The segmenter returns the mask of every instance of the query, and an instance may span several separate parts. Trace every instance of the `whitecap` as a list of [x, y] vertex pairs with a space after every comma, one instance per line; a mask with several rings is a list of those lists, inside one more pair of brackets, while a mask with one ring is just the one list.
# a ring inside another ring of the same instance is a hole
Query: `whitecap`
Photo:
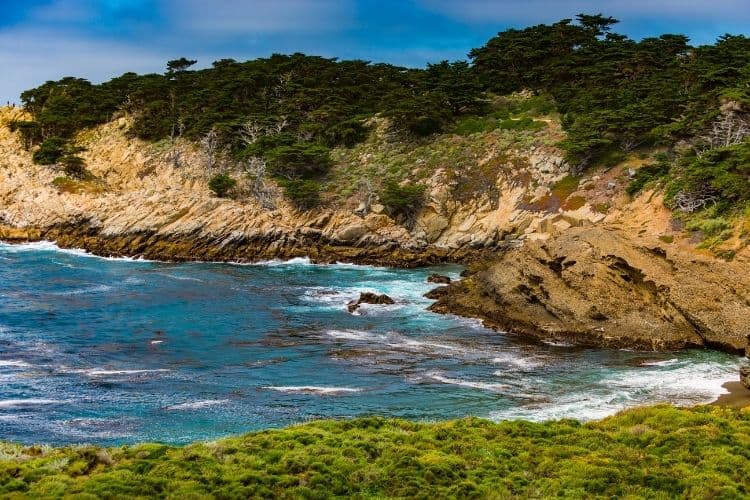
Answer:
[[445, 384], [460, 386], [495, 392], [504, 392], [512, 387], [506, 384], [486, 382], [449, 377], [436, 373], [425, 373], [425, 379], [436, 381]]
[[105, 292], [112, 290], [111, 286], [105, 284], [93, 285], [95, 286], [86, 287], [68, 291], [55, 292], [51, 292], [50, 295], [69, 296], [100, 293]]
[[660, 361], [645, 361], [640, 364], [640, 366], [659, 366], [663, 367], [677, 365], [680, 361], [676, 358]]
[[221, 399], [219, 400], [201, 400], [182, 403], [166, 407], [165, 409], [173, 411], [188, 410], [201, 409], [225, 404], [230, 401], [226, 399]]
[[301, 394], [326, 395], [334, 395], [356, 393], [363, 391], [359, 388], [341, 387], [313, 386], [267, 386], [262, 388], [284, 393]]
[[17, 253], [29, 251], [51, 251], [73, 255], [80, 257], [86, 257], [114, 261], [150, 262], [152, 261], [139, 257], [106, 257], [93, 254], [83, 249], [73, 248], [63, 248], [57, 245], [56, 242], [48, 241], [38, 241], [28, 243], [12, 244], [0, 243], [0, 248], [7, 253]]
[[67, 402], [63, 400], [43, 399], [28, 398], [30, 399], [16, 399], [0, 400], [0, 409], [5, 409], [22, 408], [36, 406], [61, 404]]
[[24, 361], [18, 360], [0, 360], [0, 367], [20, 368], [24, 368], [32, 366], [30, 364]]
[[242, 265], [271, 267], [286, 266], [309, 266], [314, 265], [309, 257], [295, 257], [287, 260], [275, 259], [253, 262], [248, 263], [234, 262], [229, 262], [229, 264]]
[[106, 376], [129, 375], [135, 375], [151, 373], [160, 373], [169, 372], [169, 369], [141, 369], [119, 370], [113, 370], [94, 369], [90, 370], [86, 370], [78, 371], [92, 377]]
[[634, 406], [667, 403], [682, 406], [710, 403], [727, 392], [723, 386], [727, 381], [736, 379], [736, 374], [739, 363], [724, 363], [696, 360], [680, 364], [679, 362], [604, 373], [593, 383], [584, 390], [554, 397], [550, 404], [516, 407], [498, 411], [489, 414], [494, 420], [519, 418], [537, 421], [564, 418], [573, 418], [581, 420], [589, 420], [600, 419]]
[[[529, 370], [535, 369], [544, 366], [545, 362], [541, 359], [533, 359], [527, 356], [523, 356], [517, 353], [505, 352], [501, 354], [493, 353], [494, 356], [491, 361], [495, 364], [508, 364], [520, 369]], [[494, 372], [499, 375], [502, 372]]]
[[326, 330], [326, 335], [333, 338], [343, 340], [355, 340], [360, 341], [377, 339], [377, 336], [370, 333], [364, 331], [350, 330]]
[[182, 281], [190, 281], [199, 282], [201, 283], [205, 281], [197, 278], [187, 276], [183, 276], [167, 273], [157, 273], [158, 275], [177, 280]]
[[150, 341], [151, 346], [152, 345], [156, 345], [164, 343], [164, 341], [162, 340], [154, 340]]

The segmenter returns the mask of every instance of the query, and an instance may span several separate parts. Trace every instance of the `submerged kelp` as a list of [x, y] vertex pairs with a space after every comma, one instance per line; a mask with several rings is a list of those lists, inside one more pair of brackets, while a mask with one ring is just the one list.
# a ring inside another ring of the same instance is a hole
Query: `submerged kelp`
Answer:
[[323, 421], [183, 447], [150, 444], [110, 449], [83, 447], [53, 449], [38, 447], [24, 448], [8, 444], [0, 446], [0, 492], [8, 496], [53, 497], [75, 494], [78, 498], [145, 497], [191, 498], [210, 494], [219, 498], [352, 496], [357, 497], [538, 497], [551, 495], [569, 497], [708, 497], [735, 498], [750, 495], [750, 412], [714, 407], [683, 409], [661, 406], [628, 411], [601, 421], [585, 424], [570, 420], [541, 423], [514, 421], [496, 423], [474, 418], [429, 424], [373, 417], [341, 421]]

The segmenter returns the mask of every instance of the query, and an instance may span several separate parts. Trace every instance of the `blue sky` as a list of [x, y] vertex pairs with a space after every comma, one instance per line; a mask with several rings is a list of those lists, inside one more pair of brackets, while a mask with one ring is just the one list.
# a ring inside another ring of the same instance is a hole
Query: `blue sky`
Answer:
[[48, 80], [70, 75], [84, 77], [96, 82], [130, 71], [161, 72], [167, 60], [183, 56], [197, 59], [202, 67], [217, 59], [231, 57], [240, 60], [296, 51], [332, 57], [355, 58], [413, 66], [448, 59], [459, 59], [502, 29], [559, 20], [581, 12], [610, 14], [622, 21], [617, 30], [636, 38], [669, 32], [688, 34], [695, 44], [710, 43], [725, 32], [750, 35], [750, 0], [333, 0], [0, 0], [0, 101], [18, 101], [19, 92]]

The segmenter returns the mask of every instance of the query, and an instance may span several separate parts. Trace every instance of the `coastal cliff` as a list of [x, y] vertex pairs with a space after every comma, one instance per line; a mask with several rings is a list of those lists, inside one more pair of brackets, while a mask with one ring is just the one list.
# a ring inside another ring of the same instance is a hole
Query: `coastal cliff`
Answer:
[[[241, 171], [229, 172], [241, 181], [233, 198], [217, 198], [207, 187], [208, 176], [199, 148], [187, 142], [151, 143], [126, 137], [129, 119], [126, 115], [77, 136], [90, 175], [84, 180], [69, 179], [54, 167], [35, 165], [19, 136], [5, 125], [24, 114], [20, 109], [0, 109], [0, 238], [8, 241], [53, 240], [62, 246], [80, 248], [104, 256], [129, 256], [163, 260], [250, 261], [307, 256], [317, 262], [341, 261], [396, 266], [414, 266], [445, 262], [465, 262], [473, 272], [467, 279], [450, 285], [432, 310], [482, 318], [490, 326], [539, 339], [597, 346], [667, 349], [702, 346], [737, 352], [746, 348], [750, 313], [750, 253], [740, 237], [725, 239], [720, 248], [731, 251], [732, 259], [719, 258], [714, 250], [699, 249], [693, 234], [684, 231], [655, 190], [632, 197], [624, 192], [634, 172], [647, 161], [634, 155], [613, 167], [596, 169], [575, 177], [554, 144], [564, 136], [555, 117], [536, 116], [529, 130], [493, 130], [466, 135], [450, 133], [409, 143], [392, 139], [387, 119], [374, 118], [369, 139], [353, 147], [333, 150], [334, 163], [321, 207], [306, 211], [294, 208], [270, 180], [267, 188], [273, 203], [268, 207], [247, 193], [247, 176]], [[397, 168], [426, 186], [424, 201], [414, 216], [407, 219], [389, 215], [377, 198], [364, 200], [356, 188], [359, 178], [378, 176]], [[174, 162], [174, 149], [180, 149], [180, 162]]]

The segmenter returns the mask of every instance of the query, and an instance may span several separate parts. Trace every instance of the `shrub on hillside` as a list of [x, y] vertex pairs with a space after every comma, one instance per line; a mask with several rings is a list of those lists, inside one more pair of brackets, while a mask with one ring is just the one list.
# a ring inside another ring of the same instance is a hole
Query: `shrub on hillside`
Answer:
[[306, 179], [304, 180], [287, 180], [280, 182], [285, 195], [292, 203], [297, 208], [303, 210], [308, 210], [320, 205], [320, 184], [314, 180]]
[[290, 179], [308, 179], [326, 174], [332, 163], [329, 148], [318, 144], [296, 143], [295, 144], [278, 146], [265, 153], [269, 170], [274, 176]]
[[394, 216], [409, 216], [414, 214], [422, 205], [426, 188], [423, 185], [413, 184], [403, 186], [392, 180], [386, 182], [380, 194], [380, 201], [388, 210]]
[[51, 165], [55, 164], [65, 155], [68, 144], [67, 140], [57, 136], [53, 136], [42, 142], [38, 150], [34, 152], [33, 157], [34, 163], [42, 165]]
[[226, 197], [229, 193], [236, 185], [238, 182], [227, 174], [217, 174], [210, 179], [208, 185], [211, 190], [219, 197]]

